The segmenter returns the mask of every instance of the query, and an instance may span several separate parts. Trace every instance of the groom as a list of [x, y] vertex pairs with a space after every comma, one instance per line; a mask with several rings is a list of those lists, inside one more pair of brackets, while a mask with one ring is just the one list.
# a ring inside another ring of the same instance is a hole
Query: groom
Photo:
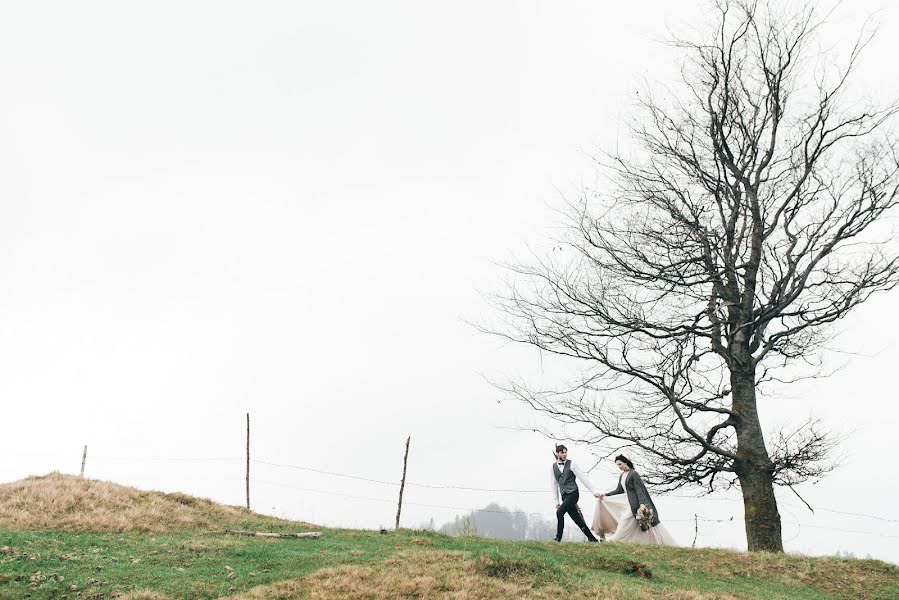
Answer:
[[555, 541], [561, 542], [564, 526], [564, 516], [566, 512], [586, 536], [591, 543], [598, 541], [586, 524], [577, 505], [579, 497], [579, 490], [576, 479], [585, 484], [596, 497], [600, 496], [588, 478], [573, 461], [567, 459], [567, 448], [563, 445], [558, 445], [554, 448], [557, 460], [552, 467], [552, 495], [556, 506], [557, 530]]

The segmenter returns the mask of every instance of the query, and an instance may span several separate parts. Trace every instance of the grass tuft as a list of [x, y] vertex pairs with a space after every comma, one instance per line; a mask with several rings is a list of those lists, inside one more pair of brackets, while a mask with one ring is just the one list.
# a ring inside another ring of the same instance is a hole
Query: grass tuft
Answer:
[[168, 597], [152, 591], [150, 590], [141, 590], [122, 595], [117, 598], [120, 600], [168, 600]]
[[652, 578], [652, 570], [648, 565], [634, 560], [600, 555], [596, 555], [587, 558], [583, 565], [586, 568], [613, 573], [623, 574], [650, 579]]
[[521, 578], [526, 577], [535, 578], [543, 575], [546, 571], [546, 567], [538, 563], [517, 559], [509, 558], [501, 556], [481, 556], [475, 564], [477, 569], [489, 577], [504, 579]]

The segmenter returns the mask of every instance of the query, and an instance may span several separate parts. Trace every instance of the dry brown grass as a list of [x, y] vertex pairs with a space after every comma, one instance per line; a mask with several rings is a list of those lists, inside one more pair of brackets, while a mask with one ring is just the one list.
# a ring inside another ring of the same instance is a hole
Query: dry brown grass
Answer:
[[463, 552], [432, 551], [402, 552], [383, 563], [373, 566], [345, 566], [323, 569], [303, 578], [258, 587], [228, 598], [232, 600], [279, 600], [299, 598], [314, 600], [383, 600], [399, 598], [416, 598], [438, 600], [489, 600], [499, 598], [545, 600], [556, 600], [561, 597], [585, 597], [609, 600], [727, 600], [733, 597], [678, 590], [668, 591], [649, 588], [641, 589], [637, 586], [604, 585], [600, 588], [585, 584], [537, 584], [546, 577], [539, 578], [523, 562], [520, 568], [497, 569], [490, 559], [467, 560]]
[[[899, 567], [882, 561], [818, 557], [760, 552], [751, 553], [710, 549], [672, 549], [663, 549], [666, 564], [689, 576], [700, 575], [725, 581], [735, 577], [750, 580], [775, 582], [787, 587], [808, 586], [835, 598], [864, 599], [874, 597], [883, 597], [884, 590], [894, 589], [899, 578]], [[629, 551], [637, 558], [645, 555], [647, 561], [658, 550], [649, 546], [635, 546]]]
[[[294, 598], [380, 600], [409, 597], [454, 600], [483, 600], [489, 598], [555, 599], [561, 596], [619, 599], [692, 600], [809, 597], [810, 587], [826, 596], [848, 600], [898, 598], [899, 567], [878, 561], [814, 558], [786, 555], [607, 543], [600, 548], [587, 544], [553, 545], [549, 556], [539, 544], [517, 545], [470, 538], [460, 545], [465, 551], [451, 551], [450, 537], [398, 531], [395, 542], [374, 532], [334, 530], [328, 534], [332, 553], [341, 560], [307, 562], [301, 571], [293, 568], [292, 560], [298, 556], [274, 553], [284, 565], [273, 578], [285, 580], [238, 593], [233, 599], [265, 600]], [[59, 530], [74, 532], [127, 532], [168, 533], [187, 531], [167, 546], [179, 557], [173, 565], [216, 557], [226, 547], [245, 544], [245, 538], [203, 535], [200, 530], [239, 528], [279, 531], [304, 529], [310, 525], [262, 516], [247, 510], [181, 494], [152, 493], [106, 482], [56, 474], [0, 485], [0, 530], [50, 531], [43, 534], [57, 539]], [[2, 560], [75, 560], [77, 549], [58, 550], [55, 544], [25, 552], [4, 548]], [[221, 590], [220, 581], [199, 570], [196, 588]], [[158, 600], [164, 597], [154, 590], [135, 591], [121, 600]], [[250, 564], [282, 544], [253, 550], [258, 554], [228, 555]], [[339, 565], [302, 576], [313, 565], [369, 561], [373, 564]], [[146, 577], [121, 589], [148, 587]], [[135, 541], [135, 548], [141, 547], [142, 536], [121, 536]], [[172, 565], [160, 564], [153, 573], [162, 569], [168, 577]], [[9, 574], [3, 575], [0, 584], [12, 585]], [[643, 567], [651, 567], [653, 577], [648, 579]]]
[[191, 529], [211, 529], [238, 528], [254, 521], [275, 529], [289, 527], [294, 529], [309, 527], [304, 523], [286, 521], [256, 514], [244, 508], [218, 504], [212, 501], [183, 494], [147, 491], [108, 482], [55, 473], [43, 476], [32, 477], [19, 481], [0, 485], [0, 528], [12, 530], [30, 530], [49, 529], [69, 531], [116, 532], [135, 531], [153, 533], [160, 533]]
[[168, 600], [168, 597], [152, 591], [147, 590], [145, 591], [136, 591], [118, 597], [118, 600]]

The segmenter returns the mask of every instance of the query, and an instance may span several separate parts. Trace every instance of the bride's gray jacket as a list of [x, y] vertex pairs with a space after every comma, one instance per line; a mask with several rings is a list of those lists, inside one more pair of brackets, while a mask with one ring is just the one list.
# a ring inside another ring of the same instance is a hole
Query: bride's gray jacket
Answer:
[[606, 494], [607, 496], [621, 494], [626, 492], [632, 513], [635, 517], [640, 505], [644, 504], [652, 509], [654, 515], [652, 525], [654, 526], [659, 524], [659, 515], [643, 482], [636, 470], [631, 469], [623, 489], [621, 483], [621, 477], [616, 489]]

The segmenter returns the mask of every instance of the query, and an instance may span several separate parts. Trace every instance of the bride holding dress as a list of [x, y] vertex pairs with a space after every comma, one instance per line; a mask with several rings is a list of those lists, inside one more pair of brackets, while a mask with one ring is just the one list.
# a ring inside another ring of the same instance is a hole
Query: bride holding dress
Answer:
[[[642, 480], [629, 459], [619, 454], [615, 459], [616, 464], [622, 472], [615, 490], [599, 496], [593, 522], [591, 528], [602, 537], [609, 536], [608, 540], [634, 543], [676, 545], [675, 541], [659, 521], [658, 512]], [[652, 525], [642, 530], [636, 514], [642, 504], [653, 510]]]

